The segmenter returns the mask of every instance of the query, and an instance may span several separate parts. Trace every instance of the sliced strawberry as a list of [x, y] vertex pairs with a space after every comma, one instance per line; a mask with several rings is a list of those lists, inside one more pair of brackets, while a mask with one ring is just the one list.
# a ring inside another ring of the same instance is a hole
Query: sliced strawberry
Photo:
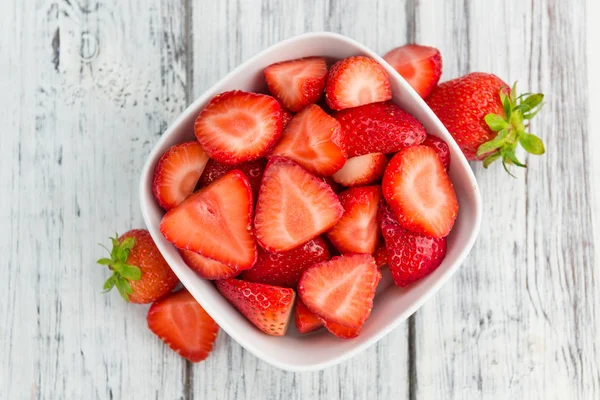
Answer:
[[240, 271], [237, 268], [231, 267], [220, 262], [203, 256], [194, 252], [186, 250], [180, 250], [181, 257], [188, 266], [193, 270], [197, 272], [200, 277], [211, 280], [226, 279], [231, 278], [239, 274]]
[[267, 163], [266, 159], [262, 158], [257, 160], [245, 162], [235, 165], [224, 164], [214, 160], [210, 159], [207, 164], [205, 169], [198, 182], [198, 187], [202, 188], [207, 186], [224, 175], [228, 172], [234, 169], [238, 169], [244, 173], [248, 179], [252, 190], [254, 200], [257, 199], [259, 189], [261, 184], [263, 173]]
[[386, 102], [367, 105], [338, 112], [333, 116], [341, 123], [345, 138], [345, 149], [349, 158], [370, 153], [394, 153], [404, 148], [422, 143], [426, 136], [425, 128], [417, 119], [392, 102]]
[[291, 160], [281, 157], [273, 157], [269, 162], [264, 174], [256, 208], [255, 227], [257, 238], [263, 248], [272, 252], [279, 252], [291, 250], [314, 238], [330, 228], [340, 219], [343, 213], [343, 209], [331, 187]]
[[241, 276], [243, 280], [268, 284], [276, 286], [295, 288], [303, 273], [307, 268], [318, 262], [329, 260], [330, 256], [327, 244], [321, 237], [317, 237], [303, 245], [289, 251], [277, 253], [268, 251], [258, 248], [258, 258], [255, 265]]
[[313, 174], [324, 176], [331, 175], [340, 169], [346, 161], [346, 156], [342, 148], [342, 134], [339, 122], [327, 114], [318, 105], [310, 105], [294, 116], [286, 128], [279, 143], [272, 150], [271, 155], [283, 156], [293, 160]]
[[288, 124], [291, 120], [293, 116], [293, 114], [288, 111], [284, 109], [282, 109], [282, 121], [283, 129], [285, 129]]
[[169, 211], [163, 218], [160, 225], [161, 234], [178, 248], [192, 251], [240, 270], [248, 269], [255, 263], [257, 254], [255, 239], [251, 227], [253, 212], [253, 202], [250, 186], [247, 178], [241, 171], [235, 170], [228, 173], [210, 185], [196, 192], [175, 208]]
[[296, 301], [295, 316], [295, 321], [296, 327], [299, 333], [308, 333], [313, 331], [319, 328], [323, 325], [318, 317], [307, 308], [298, 297]]
[[390, 51], [383, 57], [415, 90], [422, 98], [426, 98], [437, 84], [442, 74], [442, 58], [438, 49], [430, 47], [414, 44], [410, 44], [404, 46], [398, 47]]
[[270, 92], [289, 110], [293, 112], [299, 111], [307, 105], [315, 103], [321, 96], [324, 89], [328, 71], [325, 59], [321, 57], [311, 57], [282, 62], [271, 65], [264, 70], [265, 78]]
[[453, 185], [436, 152], [431, 147], [421, 145], [404, 149], [393, 157], [386, 169], [382, 183], [383, 194], [387, 202], [391, 207], [400, 224], [409, 231], [437, 238], [447, 236], [452, 228], [458, 213], [458, 204], [456, 195]]
[[207, 154], [203, 150], [201, 144], [195, 141], [178, 144], [168, 149], [161, 157], [155, 169], [153, 184], [153, 193], [160, 206], [167, 211], [176, 206], [192, 193], [209, 159]]
[[195, 135], [205, 151], [214, 159], [220, 162], [228, 164], [235, 164], [260, 158], [267, 154], [280, 137], [283, 129], [281, 106], [276, 99], [267, 95], [240, 91], [236, 90], [222, 93], [214, 97], [199, 115], [195, 122]]
[[440, 158], [445, 169], [448, 170], [450, 163], [450, 152], [449, 147], [447, 143], [441, 139], [435, 136], [428, 134], [425, 140], [422, 144], [430, 147], [434, 149], [437, 153]]
[[251, 322], [262, 331], [268, 335], [279, 336], [285, 335], [294, 304], [295, 296], [295, 292], [289, 288], [284, 288], [258, 283], [249, 282], [233, 279], [216, 281], [217, 290], [242, 314]]
[[346, 189], [344, 187], [333, 180], [332, 177], [328, 176], [329, 177], [320, 177], [321, 180], [325, 183], [330, 186], [333, 191], [337, 194]]
[[342, 217], [338, 222], [327, 234], [328, 238], [342, 254], [351, 253], [362, 253], [371, 254], [375, 251], [380, 233], [377, 221], [377, 213], [381, 197], [381, 191], [379, 186], [361, 187], [351, 188], [339, 194], [339, 199], [344, 209], [344, 213]]
[[385, 267], [388, 263], [388, 256], [386, 247], [384, 242], [382, 240], [377, 247], [374, 254], [373, 255], [374, 258], [378, 268], [381, 269]]
[[298, 292], [305, 305], [314, 313], [330, 322], [337, 323], [349, 327], [358, 328], [365, 322], [371, 311], [376, 288], [381, 276], [374, 261], [373, 257], [367, 254], [356, 254], [337, 257], [314, 265], [305, 271], [298, 285]]
[[442, 262], [446, 253], [446, 238], [433, 238], [410, 232], [404, 229], [397, 221], [391, 209], [387, 205], [383, 205], [380, 209], [378, 219], [379, 219], [388, 255], [388, 264], [396, 285], [403, 287], [426, 276], [435, 270]]
[[326, 99], [330, 108], [334, 110], [340, 110], [377, 102], [385, 101], [392, 98], [392, 92], [388, 76], [384, 68], [376, 61], [370, 58], [361, 56], [357, 56], [344, 59], [335, 63], [332, 67], [327, 80], [326, 89]]
[[340, 338], [345, 339], [351, 339], [357, 337], [359, 334], [362, 326], [355, 328], [347, 327], [343, 325], [330, 321], [328, 321], [320, 317], [319, 319], [322, 325], [331, 333]]
[[212, 350], [218, 333], [219, 327], [206, 311], [202, 308], [188, 291], [184, 289], [177, 292], [171, 293], [152, 304], [147, 315], [148, 328], [173, 350], [191, 362], [200, 362], [208, 357]]
[[381, 153], [371, 153], [360, 156], [353, 157], [347, 160], [343, 167], [332, 176], [333, 180], [340, 184], [348, 187], [366, 185], [370, 184], [378, 180], [383, 176], [388, 160], [385, 154]]

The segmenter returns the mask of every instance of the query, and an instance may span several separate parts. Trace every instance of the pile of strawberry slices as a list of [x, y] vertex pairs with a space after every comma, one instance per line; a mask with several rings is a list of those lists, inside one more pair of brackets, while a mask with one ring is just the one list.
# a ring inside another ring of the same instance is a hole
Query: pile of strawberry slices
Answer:
[[357, 55], [329, 65], [324, 57], [312, 57], [276, 63], [263, 70], [269, 94], [233, 90], [215, 96], [200, 113], [194, 125], [196, 140], [175, 145], [164, 154], [156, 167], [153, 188], [157, 202], [166, 212], [159, 227], [164, 237], [179, 249], [183, 260], [204, 279], [214, 280], [220, 293], [261, 331], [274, 336], [285, 335], [292, 313], [299, 333], [307, 333], [322, 327], [341, 338], [356, 338], [371, 312], [377, 286], [382, 276], [381, 269], [387, 264], [396, 285], [406, 286], [434, 271], [442, 262], [446, 253], [446, 236], [450, 233], [458, 213], [457, 197], [447, 171], [451, 162], [447, 143], [429, 134], [418, 120], [392, 101], [392, 90], [386, 70], [374, 59]]

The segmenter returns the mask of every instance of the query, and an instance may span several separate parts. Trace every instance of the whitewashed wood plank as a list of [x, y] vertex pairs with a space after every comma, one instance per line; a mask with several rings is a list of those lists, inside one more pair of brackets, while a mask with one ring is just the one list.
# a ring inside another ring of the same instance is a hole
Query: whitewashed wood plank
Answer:
[[498, 166], [485, 170], [479, 165], [474, 166], [484, 200], [484, 219], [480, 237], [469, 259], [453, 279], [416, 315], [417, 398], [599, 398], [599, 379], [597, 362], [598, 290], [594, 273], [594, 253], [592, 237], [587, 135], [587, 97], [585, 77], [575, 72], [585, 64], [585, 11], [582, 3], [567, 5], [552, 0], [529, 3], [497, 1], [475, 2], [452, 1], [443, 3], [422, 1], [416, 38], [440, 47], [444, 58], [444, 79], [452, 78], [474, 70], [491, 71], [511, 82], [518, 79], [522, 89], [544, 90], [549, 103], [531, 127], [544, 138], [548, 154], [542, 158], [528, 157], [529, 169], [518, 173], [519, 180], [510, 179]]
[[[231, 1], [193, 3], [193, 95], [198, 96], [241, 62], [278, 41], [304, 32], [330, 30], [346, 34], [381, 52], [406, 41], [405, 5], [397, 2], [356, 1], [351, 8], [341, 1]], [[192, 374], [194, 398], [227, 399], [325, 399], [408, 398], [408, 354], [407, 325], [405, 324], [374, 346], [355, 358], [337, 367], [314, 373], [290, 373], [279, 370], [257, 359], [224, 334], [220, 335], [214, 353], [204, 362], [194, 366]]]
[[[2, 135], [2, 238], [0, 248], [8, 260], [1, 286], [2, 337], [0, 355], [2, 359], [2, 397], [8, 399], [183, 398], [183, 361], [146, 329], [145, 306], [126, 305], [115, 292], [104, 296], [100, 289], [109, 272], [94, 263], [104, 252], [95, 243], [106, 242], [108, 234], [142, 226], [137, 194], [139, 171], [151, 147], [167, 125], [185, 107], [185, 42], [182, 3], [151, 1], [48, 1], [26, 2], [12, 0], [2, 3], [2, 82], [14, 96], [1, 95], [3, 108], [8, 110], [8, 126]], [[98, 38], [98, 55], [87, 63], [80, 60], [80, 52], [92, 56], [95, 39], [81, 45], [82, 37]], [[4, 63], [5, 47], [13, 60], [9, 63]]]

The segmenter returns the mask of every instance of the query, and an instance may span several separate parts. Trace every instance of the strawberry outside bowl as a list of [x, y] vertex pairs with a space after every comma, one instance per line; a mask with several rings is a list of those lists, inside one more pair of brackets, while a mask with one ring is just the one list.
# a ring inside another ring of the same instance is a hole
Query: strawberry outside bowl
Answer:
[[[290, 371], [307, 371], [323, 369], [348, 359], [374, 344], [404, 321], [447, 281], [463, 262], [475, 242], [481, 224], [481, 198], [476, 180], [465, 158], [450, 134], [427, 105], [402, 77], [379, 56], [358, 42], [339, 34], [325, 32], [303, 34], [275, 44], [242, 64], [222, 79], [190, 105], [163, 134], [151, 152], [143, 168], [140, 184], [140, 197], [142, 214], [148, 229], [164, 257], [183, 284], [228, 335], [257, 357], [279, 368]], [[267, 92], [263, 72], [264, 68], [277, 62], [311, 56], [325, 56], [329, 61], [358, 55], [374, 58], [385, 68], [389, 76], [395, 102], [416, 117], [425, 127], [428, 133], [439, 137], [448, 143], [452, 159], [449, 174], [455, 188], [460, 208], [456, 222], [447, 242], [447, 254], [441, 265], [430, 275], [404, 289], [395, 286], [387, 269], [382, 270], [383, 277], [378, 287], [372, 312], [357, 338], [348, 340], [340, 339], [323, 329], [306, 335], [297, 334], [292, 317], [286, 336], [280, 337], [269, 336], [260, 331], [231, 305], [217, 290], [213, 282], [201, 278], [184, 263], [177, 249], [162, 236], [159, 228], [164, 212], [154, 199], [152, 191], [153, 172], [160, 157], [172, 145], [194, 139], [194, 122], [198, 114], [215, 95], [225, 91], [237, 89], [246, 91]]]

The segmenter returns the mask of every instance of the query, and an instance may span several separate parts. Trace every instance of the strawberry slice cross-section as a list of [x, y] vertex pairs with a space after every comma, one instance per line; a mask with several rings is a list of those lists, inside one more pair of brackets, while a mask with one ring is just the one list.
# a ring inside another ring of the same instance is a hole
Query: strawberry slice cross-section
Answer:
[[287, 110], [294, 112], [300, 111], [305, 106], [316, 102], [322, 95], [326, 82], [328, 70], [325, 59], [321, 57], [309, 57], [295, 60], [286, 61], [270, 65], [264, 71], [266, 81], [270, 92], [284, 105]]
[[200, 113], [195, 122], [194, 128], [196, 137], [209, 156], [217, 161], [227, 164], [236, 164], [246, 161], [256, 160], [269, 152], [281, 135], [283, 128], [283, 116], [281, 107], [278, 101], [272, 97], [267, 95], [240, 91], [236, 90], [222, 93], [216, 96], [209, 103]]
[[288, 251], [301, 245], [314, 238], [329, 229], [342, 217], [343, 209], [336, 195], [328, 184], [319, 179], [291, 160], [281, 157], [273, 157], [269, 162], [265, 171], [256, 207], [255, 224], [255, 229], [258, 242], [264, 249], [274, 252]]
[[295, 292], [289, 288], [283, 288], [259, 283], [249, 282], [233, 279], [221, 280], [216, 282], [217, 289], [236, 309], [258, 328], [266, 334], [274, 336], [281, 336], [285, 335], [293, 309], [295, 297]]
[[328, 238], [333, 244], [342, 254], [351, 253], [362, 253], [371, 254], [375, 251], [380, 233], [377, 221], [377, 213], [381, 197], [381, 191], [379, 186], [368, 186], [364, 187], [351, 188], [339, 194], [340, 202], [344, 208], [344, 213], [342, 217], [338, 222], [327, 234]]
[[392, 98], [392, 92], [388, 76], [384, 68], [376, 60], [362, 56], [356, 56], [347, 58], [337, 62], [331, 68], [326, 85], [326, 98], [328, 106], [333, 110], [340, 110], [359, 106], [372, 103], [385, 101]]
[[210, 185], [196, 192], [166, 214], [161, 221], [160, 230], [164, 237], [178, 248], [191, 251], [241, 270], [250, 268], [256, 262], [257, 252], [254, 236], [251, 227], [253, 212], [253, 203], [250, 185], [245, 175], [240, 170], [235, 170], [228, 173]]
[[458, 202], [453, 185], [436, 151], [428, 146], [420, 145], [404, 149], [395, 155], [389, 163], [384, 174], [382, 185], [383, 194], [401, 226], [410, 231], [424, 235], [438, 238], [447, 236], [452, 228], [456, 219], [458, 211]]
[[219, 327], [206, 311], [202, 308], [188, 291], [184, 289], [170, 294], [153, 303], [147, 314], [147, 321], [149, 329], [162, 340], [172, 349], [185, 358], [192, 362], [199, 362], [207, 358], [213, 348], [218, 333]]
[[326, 320], [352, 328], [359, 328], [366, 320], [370, 314], [377, 285], [381, 278], [381, 274], [378, 269], [372, 256], [367, 254], [355, 254], [335, 257], [328, 261], [316, 264], [305, 271], [298, 285], [298, 292], [305, 305], [314, 313]]
[[205, 279], [214, 280], [232, 278], [241, 272], [236, 268], [227, 265], [220, 262], [201, 255], [188, 250], [180, 250], [181, 256], [185, 263], [201, 277]]
[[415, 90], [422, 98], [426, 98], [437, 84], [442, 74], [442, 58], [438, 49], [431, 47], [414, 44], [409, 44], [394, 49], [383, 56], [384, 60], [388, 62]]
[[346, 161], [346, 156], [343, 149], [343, 138], [340, 124], [337, 120], [326, 113], [317, 105], [309, 105], [293, 117], [285, 129], [280, 141], [272, 150], [271, 154], [286, 157], [295, 161], [310, 172], [322, 176], [330, 176], [340, 169]]
[[181, 203], [185, 198], [193, 192], [195, 187], [209, 160], [208, 156], [197, 141], [192, 141], [175, 145], [167, 150], [160, 159], [155, 169], [153, 183], [153, 191], [154, 195], [161, 207], [167, 211]]

